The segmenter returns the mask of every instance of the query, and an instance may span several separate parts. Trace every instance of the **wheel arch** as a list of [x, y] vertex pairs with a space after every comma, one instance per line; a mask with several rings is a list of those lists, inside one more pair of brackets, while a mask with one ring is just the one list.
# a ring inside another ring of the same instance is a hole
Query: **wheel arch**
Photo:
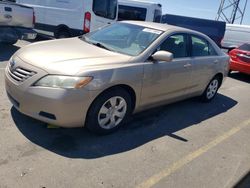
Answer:
[[107, 92], [109, 92], [113, 90], [123, 89], [128, 92], [131, 97], [132, 107], [132, 111], [134, 111], [136, 104], [137, 101], [136, 94], [135, 90], [130, 86], [126, 84], [120, 84], [116, 85], [109, 87], [105, 89], [99, 94], [98, 94], [92, 102], [88, 110], [89, 113], [89, 110], [93, 104], [96, 100], [98, 98], [102, 95]]
[[216, 74], [213, 78], [218, 77], [220, 81], [220, 87], [222, 85], [224, 76], [223, 73], [220, 72]]

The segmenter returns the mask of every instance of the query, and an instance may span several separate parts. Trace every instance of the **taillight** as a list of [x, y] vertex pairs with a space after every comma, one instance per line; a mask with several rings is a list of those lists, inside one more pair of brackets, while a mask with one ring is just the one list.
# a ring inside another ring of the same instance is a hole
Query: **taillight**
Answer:
[[229, 53], [230, 57], [233, 59], [237, 58], [238, 51], [236, 50], [231, 50]]
[[35, 25], [36, 19], [34, 9], [33, 12], [33, 25]]
[[90, 31], [91, 17], [91, 13], [90, 12], [86, 12], [85, 14], [84, 21], [84, 25], [83, 29], [85, 33], [91, 32]]

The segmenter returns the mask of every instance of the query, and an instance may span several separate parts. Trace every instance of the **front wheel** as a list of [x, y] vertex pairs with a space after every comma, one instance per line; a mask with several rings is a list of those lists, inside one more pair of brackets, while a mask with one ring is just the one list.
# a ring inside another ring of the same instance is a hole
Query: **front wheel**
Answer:
[[202, 101], [207, 102], [211, 102], [209, 101], [213, 100], [217, 93], [220, 86], [220, 82], [221, 82], [220, 78], [216, 76], [216, 77], [213, 78], [208, 85], [206, 89], [201, 97]]
[[121, 88], [112, 90], [109, 91], [104, 93], [96, 99], [90, 108], [87, 116], [86, 127], [92, 132], [99, 134], [108, 134], [113, 132], [122, 126], [122, 125], [126, 120], [130, 114], [131, 112], [131, 98], [129, 94], [126, 90], [125, 90]]

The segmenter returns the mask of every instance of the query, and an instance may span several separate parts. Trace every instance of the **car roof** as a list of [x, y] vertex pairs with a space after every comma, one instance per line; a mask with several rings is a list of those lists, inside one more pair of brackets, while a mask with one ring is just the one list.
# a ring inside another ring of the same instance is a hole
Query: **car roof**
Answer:
[[201, 33], [196, 31], [180, 27], [167, 24], [163, 23], [165, 24], [152, 22], [138, 21], [122, 21], [122, 23], [125, 23], [137, 25], [144, 27], [152, 28], [153, 29], [160, 30], [165, 32], [171, 30], [171, 31], [184, 32], [190, 32], [195, 34], [199, 34], [204, 36], [205, 35]]

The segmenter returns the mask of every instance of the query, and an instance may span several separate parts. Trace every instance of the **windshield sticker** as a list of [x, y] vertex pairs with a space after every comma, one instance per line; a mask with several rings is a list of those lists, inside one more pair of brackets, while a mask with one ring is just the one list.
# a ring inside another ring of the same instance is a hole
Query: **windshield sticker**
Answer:
[[159, 35], [163, 32], [161, 31], [152, 29], [146, 28], [142, 30], [145, 32], [153, 33]]

